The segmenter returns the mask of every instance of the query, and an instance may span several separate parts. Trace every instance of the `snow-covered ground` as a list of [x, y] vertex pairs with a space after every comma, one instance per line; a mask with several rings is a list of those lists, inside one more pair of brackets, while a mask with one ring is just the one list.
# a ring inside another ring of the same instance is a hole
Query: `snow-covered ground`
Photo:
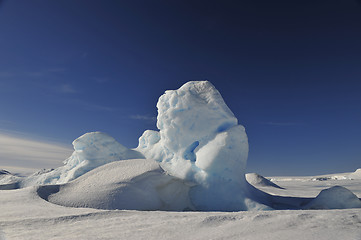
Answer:
[[[194, 211], [184, 212], [160, 211], [112, 210], [102, 210], [90, 208], [77, 208], [60, 206], [49, 202], [41, 198], [37, 192], [38, 187], [29, 187], [20, 189], [0, 191], [0, 239], [38, 239], [174, 239], [269, 239], [286, 240], [310, 239], [325, 240], [334, 239], [357, 240], [361, 239], [361, 208], [337, 210], [283, 210], [261, 211], [219, 212], [198, 212]], [[346, 186], [361, 198], [361, 180], [347, 180], [311, 181], [312, 177], [306, 177], [301, 181], [297, 178], [288, 177], [288, 181], [274, 181], [280, 186], [286, 189], [281, 189], [270, 186], [258, 187], [267, 192], [287, 196], [302, 196], [315, 197], [320, 190], [335, 185]]]

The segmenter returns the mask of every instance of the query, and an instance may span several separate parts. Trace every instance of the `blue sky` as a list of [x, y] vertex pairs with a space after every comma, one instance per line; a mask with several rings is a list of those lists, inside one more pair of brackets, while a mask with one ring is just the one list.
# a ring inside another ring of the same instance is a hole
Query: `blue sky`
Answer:
[[336, 172], [352, 171], [361, 166], [361, 2], [354, 0], [338, 0], [252, 1], [148, 1], [144, 0], [124, 1], [65, 0], [61, 1], [34, 0], [0, 1], [0, 132], [45, 143], [49, 138], [53, 142], [71, 147], [72, 140], [89, 131], [104, 131], [116, 138], [119, 142], [128, 147], [135, 147], [139, 136], [147, 129], [155, 129], [156, 103], [159, 96], [167, 89], [176, 89], [189, 80], [209, 80], [214, 84], [238, 119], [245, 126], [249, 137], [250, 151], [248, 162], [248, 171], [268, 175], [311, 175]]

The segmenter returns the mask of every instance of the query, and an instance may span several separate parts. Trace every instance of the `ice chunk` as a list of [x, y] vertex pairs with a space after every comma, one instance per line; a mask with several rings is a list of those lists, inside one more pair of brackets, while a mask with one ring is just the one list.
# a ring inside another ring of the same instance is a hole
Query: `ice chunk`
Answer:
[[227, 106], [218, 90], [208, 81], [193, 81], [185, 84], [179, 89], [166, 91], [159, 99], [157, 106], [158, 110], [157, 125], [159, 132], [147, 131], [140, 137], [137, 150], [143, 153], [146, 158], [157, 160], [170, 175], [186, 180], [195, 184], [190, 191], [192, 202], [198, 210], [246, 210], [250, 208], [264, 208], [252, 200], [248, 190], [249, 186], [245, 179], [245, 171], [248, 153], [248, 140], [243, 126], [238, 124], [238, 120]]
[[346, 188], [345, 188], [341, 186], [335, 186], [328, 189], [322, 190], [318, 196], [308, 204], [305, 208], [308, 209], [340, 209], [357, 208], [361, 208], [361, 202], [356, 195]]
[[[225, 171], [234, 169], [237, 175], [241, 176], [246, 164], [248, 152], [248, 146], [247, 137], [243, 127], [238, 122], [234, 115], [224, 102], [222, 97], [216, 88], [208, 81], [192, 81], [185, 84], [177, 90], [168, 90], [159, 99], [157, 106], [158, 110], [157, 125], [159, 129], [159, 133], [152, 131], [147, 131], [141, 136], [137, 150], [141, 152], [148, 158], [155, 159], [162, 163], [162, 167], [164, 168], [172, 175], [192, 181], [205, 177], [207, 173], [218, 174], [225, 176], [229, 176], [233, 174], [224, 174]], [[228, 154], [234, 154], [230, 160]]]
[[85, 134], [73, 141], [74, 151], [72, 155], [68, 159], [64, 161], [64, 166], [47, 171], [34, 174], [24, 179], [21, 183], [21, 187], [34, 185], [53, 184], [59, 184], [68, 182], [99, 166], [115, 161], [127, 159], [144, 158], [142, 154], [136, 151], [128, 149], [116, 141], [113, 137], [101, 132], [91, 132]]

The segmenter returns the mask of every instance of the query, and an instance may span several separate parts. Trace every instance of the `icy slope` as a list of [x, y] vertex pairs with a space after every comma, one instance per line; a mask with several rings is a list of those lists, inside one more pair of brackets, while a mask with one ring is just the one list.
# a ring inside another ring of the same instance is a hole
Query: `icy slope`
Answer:
[[273, 187], [282, 189], [284, 189], [271, 181], [260, 175], [256, 173], [249, 173], [247, 174], [246, 175], [246, 180], [252, 185], [258, 187], [260, 186], [265, 187], [270, 186], [268, 187]]

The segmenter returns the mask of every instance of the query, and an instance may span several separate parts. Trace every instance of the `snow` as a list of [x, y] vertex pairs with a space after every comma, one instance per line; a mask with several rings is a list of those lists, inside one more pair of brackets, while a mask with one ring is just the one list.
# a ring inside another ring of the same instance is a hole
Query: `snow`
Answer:
[[118, 209], [141, 210], [174, 210], [179, 211], [192, 209], [187, 193], [190, 187], [180, 180], [165, 174], [156, 161], [141, 159], [134, 159], [114, 162], [104, 165], [85, 174], [73, 181], [59, 186], [41, 186], [38, 191], [43, 198], [53, 203], [65, 206], [74, 207], [88, 207], [100, 209]]
[[333, 186], [333, 187], [321, 191], [319, 195], [308, 204], [305, 208], [308, 209], [338, 209], [357, 208], [361, 208], [361, 202], [355, 194], [354, 194], [349, 190], [348, 189], [341, 186]]
[[261, 186], [266, 187], [268, 186], [282, 189], [284, 189], [266, 178], [256, 173], [249, 173], [247, 174], [246, 175], [246, 180], [251, 184], [258, 187]]
[[[115, 239], [155, 239], [159, 240], [166, 239], [239, 239], [256, 240], [260, 239], [279, 240], [286, 240], [290, 239], [297, 240], [307, 239], [312, 240], [322, 240], [337, 239], [352, 240], [361, 239], [361, 209], [325, 210], [286, 210], [264, 211], [216, 212], [196, 212], [146, 211], [124, 210], [104, 210], [89, 208], [64, 207], [46, 201], [39, 197], [37, 191], [38, 187], [28, 187], [15, 190], [0, 190], [0, 231], [4, 239], [31, 240], [52, 239], [56, 240], [65, 239], [73, 240], [98, 239], [106, 240]], [[301, 195], [312, 195], [319, 182], [313, 181], [308, 181], [309, 185], [299, 188]], [[361, 190], [361, 185], [359, 181], [348, 180], [350, 187]], [[301, 182], [288, 177], [287, 186], [296, 186]], [[287, 189], [283, 190], [272, 187], [264, 187], [270, 189], [283, 191], [287, 194], [292, 191]]]
[[349, 176], [350, 179], [361, 179], [361, 168], [357, 169], [353, 174], [352, 172]]

